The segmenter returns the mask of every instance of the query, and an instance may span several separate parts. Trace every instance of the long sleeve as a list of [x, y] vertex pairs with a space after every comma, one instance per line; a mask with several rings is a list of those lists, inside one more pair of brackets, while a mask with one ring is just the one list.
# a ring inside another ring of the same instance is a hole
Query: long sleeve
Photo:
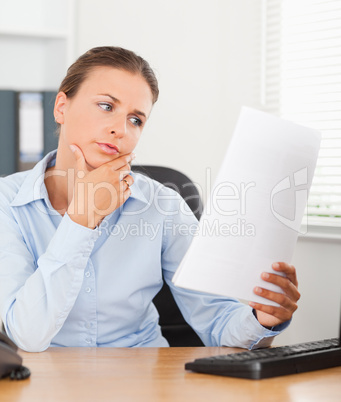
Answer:
[[23, 238], [15, 219], [2, 207], [0, 214], [0, 305], [3, 323], [8, 334], [20, 348], [29, 351], [41, 351], [48, 348], [53, 337], [58, 333], [74, 304], [83, 281], [84, 271], [95, 242], [98, 236], [97, 230], [90, 230], [74, 223], [66, 213], [52, 238], [45, 252], [35, 261]]
[[178, 194], [141, 175], [136, 175], [131, 195], [124, 205], [105, 218], [98, 229], [92, 230], [74, 223], [66, 213], [63, 218], [52, 208], [44, 182], [46, 167], [54, 164], [55, 152], [51, 152], [30, 171], [19, 173], [0, 179], [0, 314], [7, 333], [20, 348], [29, 351], [42, 351], [50, 346], [135, 347], [160, 347], [169, 345], [160, 330], [158, 313], [152, 301], [162, 286], [162, 271], [185, 318], [207, 345], [222, 345], [250, 347], [267, 346], [276, 332], [267, 330], [261, 326], [253, 315], [252, 310], [235, 300], [199, 294], [175, 287], [171, 282], [173, 275], [190, 244], [197, 226], [196, 219]]
[[196, 223], [195, 218], [189, 214], [173, 216], [172, 222], [168, 224], [173, 230], [168, 230], [169, 235], [165, 237], [162, 256], [162, 264], [164, 272], [164, 277], [171, 290], [176, 301], [185, 319], [193, 328], [206, 346], [231, 346], [251, 349], [269, 346], [275, 336], [282, 332], [289, 324], [289, 322], [275, 327], [271, 330], [267, 329], [260, 324], [252, 312], [251, 308], [236, 299], [206, 294], [177, 287], [172, 283], [173, 275], [190, 244]]
[[265, 328], [258, 322], [249, 306], [245, 305], [236, 299], [211, 295], [207, 295], [200, 293], [175, 287], [170, 280], [172, 275], [166, 272], [167, 280], [175, 299], [185, 319], [193, 328], [206, 346], [223, 346], [238, 347], [252, 349], [270, 346], [274, 337], [282, 332], [290, 323], [285, 323], [276, 327], [271, 330]]

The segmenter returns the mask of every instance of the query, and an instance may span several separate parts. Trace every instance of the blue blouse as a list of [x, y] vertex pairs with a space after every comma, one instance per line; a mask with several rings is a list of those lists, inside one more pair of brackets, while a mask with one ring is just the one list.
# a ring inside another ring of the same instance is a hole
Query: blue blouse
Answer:
[[131, 187], [132, 193], [128, 200], [118, 209], [106, 217], [96, 229], [92, 230], [77, 224], [66, 214], [62, 216], [52, 207], [44, 182], [45, 168], [55, 165], [56, 151], [52, 151], [30, 171], [16, 173], [0, 179], [0, 312], [6, 332], [19, 347], [27, 351], [42, 351], [50, 346], [149, 347], [169, 346], [166, 339], [162, 336], [158, 322], [158, 313], [152, 301], [162, 286], [164, 276], [184, 317], [207, 346], [224, 345], [251, 348], [268, 346], [274, 337], [286, 327], [287, 323], [269, 330], [261, 326], [252, 313], [251, 308], [234, 299], [204, 294], [175, 287], [171, 280], [192, 239], [198, 223], [182, 198], [174, 191], [142, 175], [132, 173], [135, 181]]

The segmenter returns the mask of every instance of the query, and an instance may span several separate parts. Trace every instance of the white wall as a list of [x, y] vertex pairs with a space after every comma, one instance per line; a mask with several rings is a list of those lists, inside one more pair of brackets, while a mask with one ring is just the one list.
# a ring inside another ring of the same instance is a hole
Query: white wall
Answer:
[[[155, 0], [140, 1], [136, 0], [119, 1], [115, 0], [103, 0], [99, 3], [91, 0], [84, 0], [78, 3], [80, 8], [78, 27], [78, 54], [82, 53], [90, 47], [107, 44], [122, 46], [135, 51], [148, 60], [156, 72], [160, 86], [160, 98], [156, 105], [137, 149], [137, 163], [161, 164], [176, 168], [186, 173], [197, 183], [205, 187], [206, 168], [212, 169], [212, 176], [215, 177], [233, 130], [240, 104], [248, 102], [249, 94], [253, 92], [248, 85], [249, 74], [248, 67], [253, 56], [248, 45], [253, 38], [245, 34], [238, 38], [239, 44], [235, 46], [235, 39], [230, 29], [239, 24], [249, 30], [249, 17], [237, 22], [231, 11], [231, 1], [213, 0], [209, 2], [201, 0], [178, 0], [166, 2]], [[247, 1], [251, 17], [255, 1]], [[246, 64], [236, 63], [236, 56]]]
[[[174, 0], [170, 2], [155, 0], [127, 0], [123, 2], [116, 0], [103, 0], [99, 2], [84, 0], [79, 2], [78, 30], [78, 55], [91, 47], [109, 44], [130, 48], [147, 59], [156, 71], [159, 80], [161, 93], [137, 150], [137, 163], [160, 164], [179, 169], [188, 174], [203, 190], [204, 200], [206, 191], [206, 170], [210, 169], [212, 180], [216, 175], [232, 133], [241, 105], [260, 107], [260, 88], [258, 79], [260, 66], [260, 0], [213, 0], [209, 2], [201, 0]], [[341, 260], [341, 240], [330, 240], [299, 238], [293, 262], [297, 267], [302, 297], [291, 327], [277, 339], [276, 343], [291, 343], [337, 336], [340, 316]]]
[[300, 237], [296, 249], [293, 261], [298, 271], [299, 288], [301, 295], [298, 309], [294, 315], [293, 321], [288, 330], [278, 337], [276, 343], [281, 344], [301, 342], [335, 337], [339, 336], [340, 323], [341, 266], [341, 239], [336, 240], [328, 239], [317, 239]]

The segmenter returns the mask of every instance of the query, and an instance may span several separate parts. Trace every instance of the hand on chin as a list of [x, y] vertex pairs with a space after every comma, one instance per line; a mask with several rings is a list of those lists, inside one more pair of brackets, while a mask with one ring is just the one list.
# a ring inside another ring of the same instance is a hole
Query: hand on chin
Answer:
[[91, 171], [98, 168], [104, 164], [116, 159], [117, 156], [99, 155], [101, 156], [89, 156], [84, 153], [83, 154], [85, 158], [86, 165], [88, 170]]

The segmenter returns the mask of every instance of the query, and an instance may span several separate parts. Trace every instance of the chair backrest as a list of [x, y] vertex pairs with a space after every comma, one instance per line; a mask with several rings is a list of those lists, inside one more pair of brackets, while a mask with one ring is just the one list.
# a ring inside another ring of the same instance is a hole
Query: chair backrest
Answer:
[[[201, 340], [184, 319], [177, 305], [167, 284], [165, 282], [162, 288], [153, 301], [160, 315], [160, 324], [163, 336], [168, 340], [170, 346], [204, 346]], [[192, 181], [184, 174], [176, 170], [167, 167], [144, 165], [132, 165], [133, 172], [141, 173], [177, 191], [187, 203], [197, 218], [199, 220], [203, 209], [202, 201], [198, 190]]]

